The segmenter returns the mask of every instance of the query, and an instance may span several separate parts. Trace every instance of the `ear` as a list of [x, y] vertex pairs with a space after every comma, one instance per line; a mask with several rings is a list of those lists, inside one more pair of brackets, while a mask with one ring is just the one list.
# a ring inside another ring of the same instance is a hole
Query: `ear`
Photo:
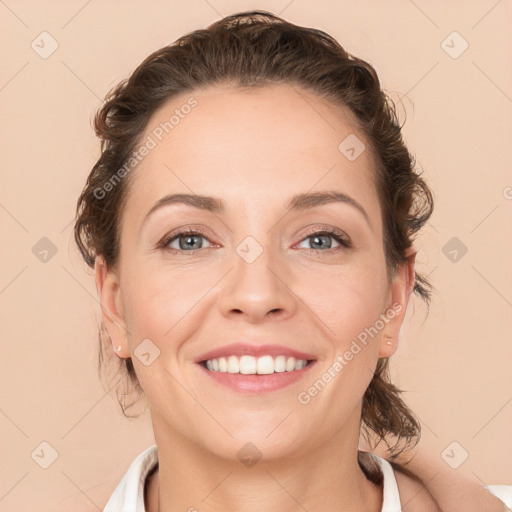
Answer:
[[103, 256], [97, 256], [95, 260], [95, 279], [97, 292], [99, 296], [102, 314], [102, 318], [113, 344], [113, 350], [119, 357], [126, 358], [130, 357], [129, 348], [126, 339], [126, 327], [123, 315], [123, 310], [121, 292], [117, 276], [108, 267]]
[[395, 353], [398, 347], [398, 337], [406, 312], [409, 299], [414, 287], [415, 281], [415, 259], [417, 252], [412, 246], [406, 250], [406, 255], [407, 261], [397, 266], [396, 274], [391, 283], [391, 302], [385, 315], [388, 320], [383, 330], [379, 344], [379, 358], [386, 358]]

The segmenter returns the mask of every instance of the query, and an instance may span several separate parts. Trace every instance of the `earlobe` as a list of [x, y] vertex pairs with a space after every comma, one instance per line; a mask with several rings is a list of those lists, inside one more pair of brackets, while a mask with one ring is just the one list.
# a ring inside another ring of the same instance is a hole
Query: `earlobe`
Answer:
[[97, 291], [99, 297], [103, 321], [111, 339], [114, 351], [118, 356], [123, 358], [130, 357], [129, 349], [126, 340], [126, 331], [123, 310], [121, 292], [117, 276], [111, 270], [110, 272], [103, 256], [97, 256], [95, 260], [95, 279]]
[[392, 356], [396, 351], [398, 347], [398, 336], [394, 337], [388, 334], [384, 334], [381, 338], [379, 348], [378, 358], [387, 358]]

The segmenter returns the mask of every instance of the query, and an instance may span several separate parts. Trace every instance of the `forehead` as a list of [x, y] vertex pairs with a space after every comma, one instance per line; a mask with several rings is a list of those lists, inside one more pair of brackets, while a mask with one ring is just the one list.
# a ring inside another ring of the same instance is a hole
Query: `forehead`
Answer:
[[354, 116], [349, 110], [293, 85], [285, 84], [243, 89], [227, 86], [217, 86], [188, 92], [172, 98], [153, 114], [142, 137], [142, 143], [152, 146], [131, 175], [127, 207], [137, 215], [141, 216], [161, 197], [170, 193], [192, 193], [222, 197], [228, 205], [252, 204], [257, 208], [264, 206], [270, 209], [282, 203], [284, 198], [309, 191], [333, 189], [349, 194], [365, 205], [370, 217], [379, 215], [378, 199], [374, 183], [373, 162], [368, 146], [356, 159], [349, 159], [344, 152], [343, 140], [356, 141], [358, 153], [366, 142], [363, 135], [358, 131]]

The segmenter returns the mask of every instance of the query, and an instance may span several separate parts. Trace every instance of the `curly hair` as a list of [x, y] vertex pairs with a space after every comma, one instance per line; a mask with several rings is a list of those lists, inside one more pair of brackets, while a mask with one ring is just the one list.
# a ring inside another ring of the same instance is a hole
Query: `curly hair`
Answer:
[[[377, 73], [370, 64], [348, 53], [333, 37], [318, 29], [298, 26], [266, 11], [248, 11], [228, 16], [203, 29], [193, 31], [148, 56], [127, 79], [123, 80], [109, 92], [94, 119], [95, 132], [101, 141], [101, 155], [91, 171], [77, 204], [74, 234], [77, 245], [86, 263], [93, 269], [97, 254], [103, 256], [109, 268], [115, 268], [119, 257], [119, 225], [130, 177], [122, 180], [106, 194], [97, 194], [126, 163], [139, 143], [150, 118], [166, 101], [180, 94], [215, 85], [228, 83], [247, 88], [276, 84], [293, 84], [350, 110], [367, 142], [373, 162], [373, 176], [377, 188], [383, 222], [383, 239], [388, 277], [393, 275], [398, 265], [407, 262], [406, 250], [412, 246], [416, 234], [425, 224], [433, 212], [433, 196], [427, 184], [415, 170], [415, 161], [404, 143], [395, 105], [381, 86]], [[389, 435], [396, 437], [397, 441], [390, 451], [394, 454], [400, 441], [405, 440], [407, 445], [418, 440], [421, 432], [420, 423], [400, 397], [402, 391], [392, 384], [389, 377], [388, 358], [380, 358], [363, 398], [361, 420], [361, 431], [369, 441], [371, 432], [381, 441]], [[129, 390], [143, 394], [130, 358], [120, 360], [114, 353], [103, 323], [99, 332], [100, 345], [98, 369], [100, 373], [106, 359], [116, 360], [121, 377], [125, 376], [126, 393], [121, 392], [118, 385], [118, 398], [124, 414], [137, 400]], [[428, 306], [433, 287], [424, 276], [416, 274], [413, 290]]]

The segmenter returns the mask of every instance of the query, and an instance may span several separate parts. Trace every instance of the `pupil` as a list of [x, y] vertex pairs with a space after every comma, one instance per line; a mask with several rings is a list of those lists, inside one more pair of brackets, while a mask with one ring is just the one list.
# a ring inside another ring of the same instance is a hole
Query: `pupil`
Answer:
[[[318, 243], [317, 242], [317, 240], [326, 239], [330, 239], [330, 236], [326, 235], [316, 235], [312, 238], [314, 239], [314, 244]], [[320, 247], [327, 246], [329, 249], [331, 245], [330, 242], [323, 242], [325, 243], [320, 242]]]
[[[193, 240], [199, 238], [199, 236], [197, 235], [190, 235], [192, 236], [188, 236], [185, 238], [185, 242], [186, 243], [184, 244], [181, 243], [182, 239], [180, 239], [180, 248], [182, 249], [189, 248], [191, 247], [183, 247], [185, 246], [183, 245], [188, 244], [194, 245], [194, 244]], [[194, 247], [191, 248], [194, 249]]]

